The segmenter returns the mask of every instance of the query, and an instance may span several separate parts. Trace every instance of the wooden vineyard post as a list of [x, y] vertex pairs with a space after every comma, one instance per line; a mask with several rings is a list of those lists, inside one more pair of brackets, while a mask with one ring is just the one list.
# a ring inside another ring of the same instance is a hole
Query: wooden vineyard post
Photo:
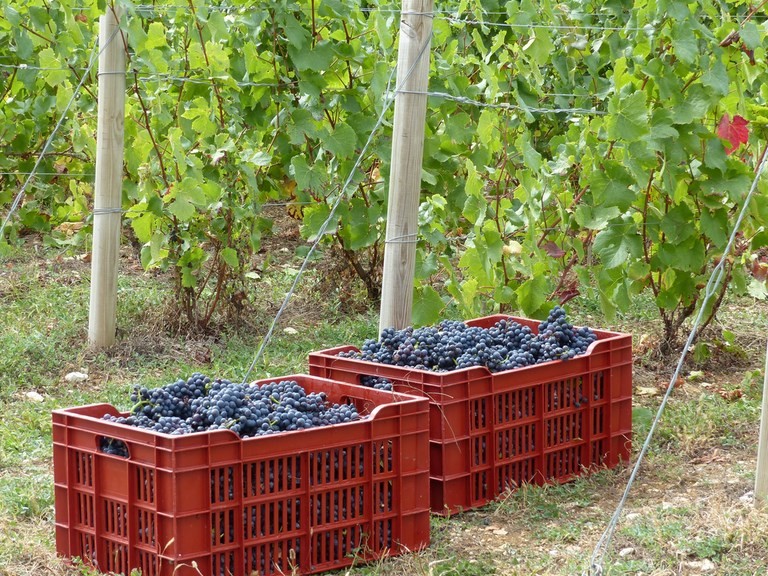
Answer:
[[433, 0], [403, 0], [401, 16], [397, 71], [397, 91], [395, 99], [388, 207], [386, 230], [379, 329], [390, 327], [403, 328], [411, 323], [415, 261], [426, 111], [433, 10]]
[[99, 43], [99, 62], [98, 115], [92, 259], [89, 317], [89, 344], [95, 347], [106, 347], [114, 344], [116, 329], [117, 284], [121, 226], [121, 200], [124, 136], [125, 76], [125, 55], [122, 37], [119, 31], [119, 12], [116, 6], [107, 10], [100, 20]]
[[754, 501], [756, 507], [764, 508], [768, 506], [768, 346], [766, 352], [766, 359], [762, 400], [761, 420], [758, 445]]

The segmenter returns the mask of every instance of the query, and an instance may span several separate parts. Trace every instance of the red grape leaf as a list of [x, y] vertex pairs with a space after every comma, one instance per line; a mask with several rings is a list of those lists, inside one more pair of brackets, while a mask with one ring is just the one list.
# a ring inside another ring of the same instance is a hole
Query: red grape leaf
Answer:
[[563, 290], [558, 293], [558, 299], [560, 304], [562, 305], [566, 303], [572, 299], [580, 295], [580, 291], [576, 288], [568, 289]]
[[746, 144], [748, 140], [749, 132], [747, 127], [748, 121], [739, 115], [735, 115], [732, 120], [726, 112], [721, 119], [717, 128], [717, 136], [727, 141], [726, 149], [726, 153], [730, 154], [738, 148], [742, 143]]
[[738, 31], [731, 31], [726, 37], [719, 45], [723, 47], [729, 46], [736, 42], [740, 40], [740, 36]]
[[768, 263], [759, 261], [760, 260], [756, 259], [752, 261], [751, 271], [753, 276], [759, 281], [765, 281], [768, 277]]
[[755, 65], [756, 61], [754, 55], [754, 50], [749, 49], [742, 43], [740, 47], [741, 51], [746, 54], [749, 58], [750, 62], [751, 65]]
[[558, 245], [551, 241], [545, 244], [543, 248], [548, 255], [554, 258], [560, 258], [567, 253], [561, 249]]

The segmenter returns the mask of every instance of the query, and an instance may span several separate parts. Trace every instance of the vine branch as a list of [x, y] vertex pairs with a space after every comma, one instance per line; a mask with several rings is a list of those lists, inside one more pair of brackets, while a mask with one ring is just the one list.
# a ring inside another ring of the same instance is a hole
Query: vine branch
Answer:
[[[210, 63], [203, 34], [203, 30], [197, 18], [196, 10], [193, 1], [189, 0], [189, 4], [199, 36], [202, 52], [210, 73]], [[223, 100], [218, 86], [216, 83], [214, 78], [212, 76], [211, 81], [212, 87], [217, 101], [221, 128], [224, 129], [226, 126], [223, 108]]]
[[160, 169], [160, 173], [166, 188], [167, 189], [171, 187], [167, 176], [163, 158], [163, 154], [158, 144], [157, 140], [151, 127], [149, 112], [140, 91], [138, 81], [138, 71], [134, 68], [134, 92], [136, 95], [143, 112], [145, 127], [147, 131], [158, 159]]

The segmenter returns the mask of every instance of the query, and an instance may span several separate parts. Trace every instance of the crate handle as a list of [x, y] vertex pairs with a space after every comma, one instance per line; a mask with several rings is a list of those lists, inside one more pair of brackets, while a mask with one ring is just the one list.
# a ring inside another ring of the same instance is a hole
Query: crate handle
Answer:
[[121, 458], [130, 459], [130, 453], [127, 444], [122, 440], [107, 436], [97, 436], [97, 448], [99, 452]]
[[377, 404], [369, 399], [358, 396], [346, 395], [342, 395], [339, 400], [339, 404], [354, 405], [361, 417], [370, 415], [377, 406]]

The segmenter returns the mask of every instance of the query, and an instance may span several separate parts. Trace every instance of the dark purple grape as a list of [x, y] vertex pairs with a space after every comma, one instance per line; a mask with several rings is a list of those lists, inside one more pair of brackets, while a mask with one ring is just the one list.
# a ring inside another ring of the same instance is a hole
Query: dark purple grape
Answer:
[[[440, 372], [485, 365], [491, 372], [505, 371], [555, 360], [567, 360], [584, 353], [597, 336], [588, 328], [575, 328], [567, 322], [565, 310], [556, 305], [550, 312], [547, 319], [539, 325], [538, 333], [510, 318], [500, 320], [489, 328], [471, 327], [460, 321], [444, 320], [436, 326], [417, 328], [410, 327], [400, 330], [389, 328], [382, 330], [379, 340], [366, 340], [359, 351], [341, 352], [339, 356], [392, 365]], [[369, 385], [369, 380], [360, 379], [362, 384]]]

